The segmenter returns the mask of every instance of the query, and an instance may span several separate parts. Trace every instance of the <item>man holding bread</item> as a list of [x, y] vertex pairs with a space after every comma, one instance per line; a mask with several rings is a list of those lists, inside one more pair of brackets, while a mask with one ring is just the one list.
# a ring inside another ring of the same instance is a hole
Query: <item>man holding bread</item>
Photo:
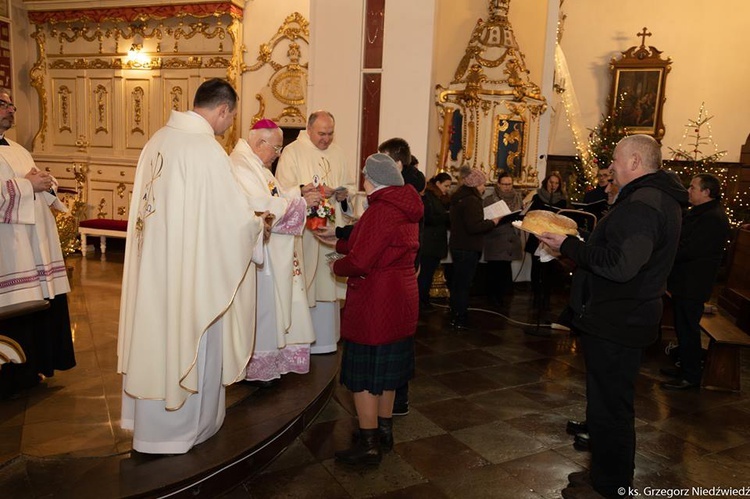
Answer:
[[614, 183], [620, 190], [617, 200], [586, 241], [560, 234], [543, 233], [539, 239], [575, 262], [577, 268], [574, 274], [569, 305], [573, 327], [580, 332], [587, 374], [587, 419], [592, 457], [590, 472], [578, 472], [569, 475], [570, 485], [562, 491], [563, 498], [582, 497], [593, 490], [605, 497], [627, 497], [619, 493], [631, 486], [635, 467], [634, 391], [642, 349], [656, 340], [662, 313], [662, 299], [679, 240], [681, 221], [681, 207], [688, 202], [687, 191], [661, 168], [661, 146], [649, 135], [633, 135], [624, 138], [616, 146], [611, 167]]

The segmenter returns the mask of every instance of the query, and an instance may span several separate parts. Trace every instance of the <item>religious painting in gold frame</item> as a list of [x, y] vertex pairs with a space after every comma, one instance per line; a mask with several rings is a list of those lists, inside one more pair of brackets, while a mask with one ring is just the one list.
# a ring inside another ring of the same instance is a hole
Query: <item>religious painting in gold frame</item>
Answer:
[[660, 141], [666, 131], [663, 122], [663, 106], [666, 100], [665, 91], [666, 77], [671, 68], [671, 59], [661, 59], [661, 52], [652, 46], [645, 47], [645, 37], [652, 35], [645, 30], [639, 34], [644, 40], [638, 48], [634, 46], [622, 53], [621, 59], [611, 59], [612, 83], [609, 102], [609, 113], [617, 127], [625, 128], [630, 135], [636, 133], [650, 135]]
[[505, 171], [517, 178], [521, 175], [524, 162], [524, 154], [526, 150], [526, 123], [520, 116], [496, 115], [493, 120], [493, 131], [490, 163], [495, 170], [496, 176]]

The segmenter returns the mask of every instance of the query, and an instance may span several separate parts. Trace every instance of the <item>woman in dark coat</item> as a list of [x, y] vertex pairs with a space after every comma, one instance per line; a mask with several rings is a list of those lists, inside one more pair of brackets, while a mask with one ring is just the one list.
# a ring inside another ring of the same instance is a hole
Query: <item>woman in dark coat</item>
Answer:
[[441, 260], [448, 255], [448, 233], [449, 215], [445, 198], [452, 182], [451, 176], [444, 172], [438, 174], [429, 180], [424, 194], [422, 198], [424, 206], [424, 227], [422, 237], [420, 265], [420, 272], [418, 278], [420, 309], [427, 309], [432, 308], [429, 298], [429, 294], [435, 271], [438, 267]]
[[368, 208], [355, 226], [348, 240], [339, 240], [336, 245], [337, 252], [346, 256], [331, 263], [331, 269], [338, 276], [348, 277], [346, 300], [341, 322], [342, 354], [341, 381], [352, 392], [359, 422], [359, 435], [353, 447], [336, 453], [336, 460], [349, 464], [378, 464], [382, 458], [381, 445], [386, 451], [393, 447], [392, 417], [395, 389], [407, 383], [414, 371], [414, 351], [413, 336], [418, 318], [418, 293], [414, 263], [419, 245], [418, 233], [423, 211], [422, 199], [412, 186], [405, 185], [397, 164], [387, 155], [379, 153], [367, 158], [363, 172], [365, 190], [368, 196]]
[[467, 329], [469, 292], [482, 251], [484, 234], [493, 229], [498, 224], [499, 218], [485, 221], [482, 203], [482, 196], [485, 190], [486, 177], [482, 171], [477, 169], [471, 169], [463, 179], [462, 185], [456, 190], [451, 199], [450, 219], [451, 231], [449, 244], [453, 267], [450, 291], [450, 304], [452, 316], [451, 324], [456, 330]]
[[[539, 245], [539, 240], [533, 235], [529, 233], [525, 247], [525, 251], [532, 255], [531, 282], [533, 297], [533, 306], [545, 310], [549, 308], [550, 287], [549, 280], [551, 267], [554, 262], [541, 262], [539, 257], [534, 255]], [[542, 186], [537, 191], [533, 197], [528, 211], [543, 210], [555, 212], [568, 206], [565, 193], [562, 187], [562, 179], [559, 173], [551, 172], [542, 182]]]
[[[504, 296], [512, 289], [513, 281], [511, 262], [522, 258], [522, 251], [519, 231], [510, 224], [504, 222], [499, 224], [484, 236], [484, 259], [487, 263], [488, 277], [488, 293], [490, 301], [493, 305], [501, 305]], [[519, 192], [513, 189], [513, 178], [509, 173], [503, 172], [498, 178], [494, 193], [484, 199], [482, 203], [485, 207], [502, 200], [512, 212], [521, 209], [522, 200]]]

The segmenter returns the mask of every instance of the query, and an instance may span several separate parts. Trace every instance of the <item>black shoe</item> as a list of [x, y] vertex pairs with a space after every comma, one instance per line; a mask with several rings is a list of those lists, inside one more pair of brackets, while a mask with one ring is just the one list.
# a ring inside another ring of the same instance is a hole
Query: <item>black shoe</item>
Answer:
[[588, 433], [582, 433], [575, 435], [573, 445], [576, 450], [581, 451], [590, 451], [590, 437]]
[[[380, 440], [380, 446], [383, 453], [391, 451], [393, 448], [394, 443], [392, 429], [392, 418], [384, 418], [378, 417], [378, 432]], [[361, 434], [360, 430], [355, 430], [352, 434], [352, 443], [356, 444], [359, 440]]]
[[393, 432], [392, 434], [393, 422], [393, 418], [384, 418], [378, 417], [378, 425], [379, 439], [380, 445], [382, 452], [388, 452], [392, 450], [394, 445]]
[[568, 420], [566, 427], [566, 432], [571, 435], [575, 435], [583, 433], [588, 433], [588, 427], [586, 421], [582, 421]]
[[471, 328], [465, 320], [457, 319], [453, 319], [450, 324], [453, 329], [460, 332], [461, 331], [467, 331], [471, 329]]
[[276, 378], [271, 380], [266, 381], [258, 380], [244, 380], [240, 381], [240, 383], [259, 388], [264, 389], [269, 389], [274, 387], [280, 382], [280, 378]]
[[395, 404], [394, 405], [392, 413], [393, 416], [405, 416], [409, 414], [409, 404], [410, 403], [406, 402], [405, 403], [401, 403]]
[[700, 388], [700, 383], [692, 383], [684, 379], [674, 380], [674, 381], [660, 383], [662, 389], [673, 391], [680, 391]]
[[379, 465], [382, 459], [382, 455], [380, 443], [380, 434], [379, 429], [359, 429], [359, 437], [351, 448], [343, 451], [334, 452], [336, 461], [355, 466], [366, 465], [374, 466]]
[[682, 379], [682, 371], [680, 368], [674, 367], [670, 367], [672, 368], [660, 368], [659, 370], [660, 374], [670, 377], [678, 379]]
[[591, 486], [592, 485], [590, 474], [588, 470], [573, 472], [568, 475], [568, 478], [570, 486], [577, 486], [586, 485]]

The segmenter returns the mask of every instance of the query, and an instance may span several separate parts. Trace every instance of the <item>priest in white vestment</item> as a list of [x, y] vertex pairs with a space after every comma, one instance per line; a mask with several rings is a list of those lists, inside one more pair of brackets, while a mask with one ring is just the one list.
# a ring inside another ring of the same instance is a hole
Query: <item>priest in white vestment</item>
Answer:
[[57, 182], [51, 175], [38, 169], [31, 155], [23, 146], [4, 136], [14, 124], [16, 111], [9, 89], [0, 88], [0, 242], [0, 307], [34, 301], [49, 300], [50, 308], [28, 315], [0, 321], [0, 330], [21, 345], [28, 360], [24, 365], [7, 365], [0, 376], [0, 398], [35, 385], [41, 380], [40, 376], [54, 376], [54, 370], [64, 370], [76, 366], [66, 296], [70, 288], [56, 224], [51, 208], [65, 212], [68, 208], [56, 197]]
[[182, 454], [218, 432], [225, 417], [225, 386], [244, 378], [245, 370], [253, 349], [255, 309], [246, 305], [255, 303], [255, 271], [252, 262], [262, 262], [262, 220], [252, 211], [232, 175], [230, 159], [214, 135], [226, 132], [237, 113], [237, 93], [226, 80], [215, 78], [202, 83], [195, 94], [193, 111], [172, 113], [166, 125], [154, 134], [142, 151], [136, 171], [126, 244], [118, 342], [118, 372], [123, 374], [122, 427], [133, 430], [133, 449], [142, 453]]
[[253, 126], [247, 140], [241, 138], [230, 155], [234, 175], [245, 194], [252, 209], [258, 212], [269, 211], [274, 217], [270, 236], [265, 246], [264, 263], [256, 267], [257, 285], [257, 305], [249, 304], [257, 309], [255, 348], [244, 379], [266, 386], [286, 373], [304, 374], [309, 372], [310, 345], [315, 339], [301, 263], [302, 239], [308, 206], [316, 206], [320, 201], [320, 194], [312, 189], [303, 196], [298, 185], [284, 190], [271, 172], [272, 163], [279, 155], [283, 146], [283, 132], [272, 120], [262, 119]]
[[[298, 138], [284, 149], [277, 166], [276, 177], [283, 188], [288, 189], [307, 185], [311, 182], [319, 183], [324, 196], [335, 208], [335, 226], [346, 225], [343, 212], [351, 213], [351, 204], [348, 197], [356, 192], [356, 170], [347, 166], [343, 149], [333, 142], [335, 123], [333, 116], [328, 111], [315, 111], [309, 117], [306, 130], [300, 131]], [[305, 229], [303, 236], [303, 266], [316, 339], [311, 348], [311, 354], [331, 353], [336, 351], [340, 333], [339, 300], [345, 298], [346, 286], [344, 279], [337, 278], [330, 272], [325, 255], [332, 250], [316, 239], [310, 229]]]

